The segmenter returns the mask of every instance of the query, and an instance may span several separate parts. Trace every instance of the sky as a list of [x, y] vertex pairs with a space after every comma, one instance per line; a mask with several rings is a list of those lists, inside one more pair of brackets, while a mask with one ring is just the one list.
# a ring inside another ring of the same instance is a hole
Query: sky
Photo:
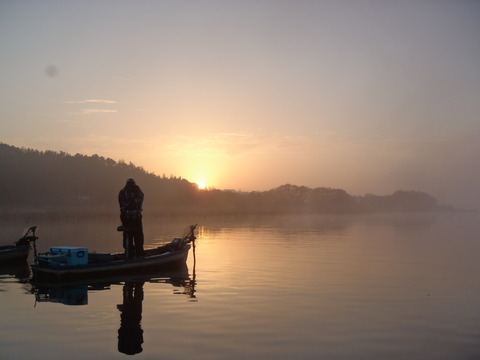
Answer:
[[158, 175], [175, 176], [213, 188], [261, 192], [287, 183], [312, 187], [342, 188], [352, 195], [386, 195], [398, 190], [424, 191], [436, 197], [439, 202], [465, 208], [477, 208], [480, 204], [480, 1], [470, 0], [159, 0], [58, 0], [0, 0], [0, 142], [21, 147], [101, 156], [132, 163]]

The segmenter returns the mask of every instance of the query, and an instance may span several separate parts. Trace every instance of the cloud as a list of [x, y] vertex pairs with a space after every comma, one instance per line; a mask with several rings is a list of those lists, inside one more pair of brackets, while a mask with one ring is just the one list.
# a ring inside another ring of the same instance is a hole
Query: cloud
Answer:
[[67, 103], [74, 104], [86, 104], [90, 103], [107, 104], [114, 104], [117, 102], [113, 100], [99, 99], [86, 99], [86, 100], [68, 101], [67, 102]]
[[116, 113], [117, 111], [118, 110], [108, 109], [82, 109], [81, 112], [81, 114], [85, 114], [102, 113]]
[[117, 113], [117, 110], [111, 109], [81, 109], [78, 111], [68, 113], [71, 115], [83, 115], [100, 114]]
[[114, 109], [109, 109], [101, 108], [105, 105], [109, 105], [116, 104], [116, 101], [112, 100], [104, 99], [83, 99], [85, 100], [66, 101], [66, 103], [75, 105], [79, 104], [81, 105], [85, 104], [93, 106], [99, 105], [99, 108], [91, 107], [78, 109], [69, 113], [71, 115], [81, 115], [102, 114], [106, 114], [117, 113], [118, 111]]
[[230, 133], [207, 133], [195, 138], [188, 137], [183, 135], [178, 137], [176, 141], [166, 145], [166, 150], [176, 153], [187, 154], [191, 154], [191, 156], [200, 157], [217, 158], [227, 156], [239, 156], [249, 153], [255, 148], [260, 147], [263, 141], [261, 136], [244, 133]]

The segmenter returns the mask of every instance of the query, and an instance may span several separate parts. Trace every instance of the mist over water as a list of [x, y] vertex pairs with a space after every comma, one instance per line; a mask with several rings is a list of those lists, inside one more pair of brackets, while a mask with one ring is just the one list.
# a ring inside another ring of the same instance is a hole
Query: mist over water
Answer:
[[[433, 359], [474, 358], [480, 354], [480, 288], [477, 277], [480, 267], [477, 258], [480, 248], [478, 223], [479, 215], [475, 213], [411, 214], [328, 215], [201, 218], [195, 254], [196, 264], [190, 252], [184, 279], [159, 276], [142, 280], [141, 289], [143, 293], [136, 330], [136, 357], [148, 359], [294, 359]], [[30, 291], [32, 285], [3, 273], [0, 277], [0, 304], [4, 310], [0, 335], [0, 358], [77, 359], [91, 358], [114, 359], [125, 357], [119, 334], [125, 319], [125, 290], [133, 287], [131, 279], [121, 279], [104, 287], [67, 289], [47, 288], [50, 299], [36, 298]], [[101, 251], [119, 251], [121, 236], [112, 230], [113, 220], [84, 223], [80, 221], [43, 223], [40, 228], [38, 246], [42, 251], [56, 245], [84, 246]], [[161, 219], [146, 226], [146, 245], [152, 245], [183, 231], [191, 219]], [[2, 241], [6, 242], [5, 235], [16, 232], [21, 223], [11, 221], [2, 223]], [[86, 296], [86, 304], [74, 306], [68, 302]]]

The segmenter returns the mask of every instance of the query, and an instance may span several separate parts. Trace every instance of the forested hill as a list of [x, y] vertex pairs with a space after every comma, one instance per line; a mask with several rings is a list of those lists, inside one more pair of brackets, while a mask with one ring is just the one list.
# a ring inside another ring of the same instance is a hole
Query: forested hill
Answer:
[[203, 212], [208, 213], [248, 213], [252, 212], [277, 213], [306, 212], [339, 213], [384, 211], [435, 211], [441, 209], [434, 198], [425, 193], [416, 191], [399, 191], [387, 196], [368, 195], [362, 196], [353, 196], [340, 189], [322, 188], [312, 188], [287, 184], [271, 190], [262, 192], [242, 192], [215, 189], [199, 190], [197, 185], [179, 177], [158, 176], [130, 163], [119, 162], [100, 156], [71, 155], [63, 152], [41, 151], [14, 147], [0, 142], [0, 208], [3, 212], [29, 209], [36, 210], [68, 211], [97, 210], [115, 213], [118, 209], [117, 200], [118, 192], [124, 185], [127, 178], [134, 177], [145, 194], [144, 210], [153, 214], [158, 213]]
[[130, 163], [119, 162], [96, 155], [88, 156], [79, 154], [73, 155], [62, 152], [47, 151], [43, 152], [30, 149], [22, 149], [0, 143], [0, 185], [2, 192], [0, 199], [0, 207], [59, 207], [66, 208], [87, 207], [108, 208], [117, 206], [118, 191], [124, 186], [127, 178], [135, 178], [146, 195], [149, 207], [160, 205], [165, 206], [186, 205], [197, 192], [197, 186], [184, 179], [172, 177], [160, 177]]

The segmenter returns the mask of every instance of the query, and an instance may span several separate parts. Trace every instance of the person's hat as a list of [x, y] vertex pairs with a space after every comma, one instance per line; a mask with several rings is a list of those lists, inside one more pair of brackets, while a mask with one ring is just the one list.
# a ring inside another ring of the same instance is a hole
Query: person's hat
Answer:
[[135, 184], [135, 180], [133, 178], [129, 178], [128, 180], [127, 178], [127, 184], [130, 183], [131, 183]]

